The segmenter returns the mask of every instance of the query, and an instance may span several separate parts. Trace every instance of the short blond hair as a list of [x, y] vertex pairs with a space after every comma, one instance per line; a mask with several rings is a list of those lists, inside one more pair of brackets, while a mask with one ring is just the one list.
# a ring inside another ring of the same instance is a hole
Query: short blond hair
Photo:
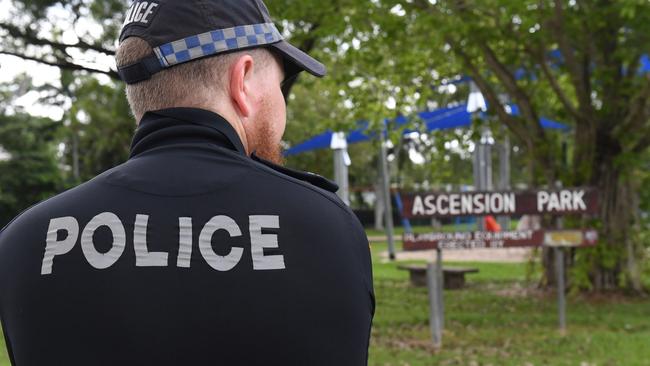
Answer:
[[[232, 63], [243, 52], [234, 52], [181, 64], [154, 74], [151, 79], [138, 83], [126, 86], [126, 95], [133, 115], [138, 123], [146, 112], [175, 107], [206, 107], [210, 105], [211, 94], [221, 91], [226, 92], [227, 73]], [[143, 39], [136, 37], [130, 37], [123, 41], [117, 49], [115, 59], [118, 67], [132, 64], [152, 54], [152, 47]], [[268, 59], [272, 57], [269, 51], [264, 48], [257, 48], [245, 51], [263, 65], [268, 63]]]

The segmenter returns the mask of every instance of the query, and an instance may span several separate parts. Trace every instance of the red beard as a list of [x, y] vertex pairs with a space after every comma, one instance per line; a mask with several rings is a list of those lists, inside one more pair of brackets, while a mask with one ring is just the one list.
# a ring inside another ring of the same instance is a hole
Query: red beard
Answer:
[[256, 155], [261, 158], [269, 161], [280, 166], [284, 164], [284, 160], [280, 144], [274, 142], [274, 134], [267, 120], [262, 122], [253, 142], [254, 150]]

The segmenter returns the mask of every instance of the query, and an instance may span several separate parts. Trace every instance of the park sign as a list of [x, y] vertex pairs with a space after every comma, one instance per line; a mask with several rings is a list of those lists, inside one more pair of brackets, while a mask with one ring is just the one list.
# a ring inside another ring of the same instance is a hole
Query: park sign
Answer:
[[558, 190], [546, 190], [515, 192], [466, 192], [450, 193], [446, 192], [418, 193], [408, 193], [403, 195], [403, 217], [408, 218], [471, 216], [485, 216], [489, 215], [502, 216], [533, 214], [548, 214], [557, 215], [580, 214], [596, 214], [598, 210], [598, 194], [595, 188], [569, 188]]
[[590, 229], [584, 230], [533, 230], [490, 232], [477, 231], [473, 232], [439, 232], [415, 234], [406, 232], [403, 237], [403, 246], [405, 251], [411, 251], [437, 249], [446, 250], [477, 249], [524, 247], [538, 247], [542, 246], [565, 247], [584, 247], [596, 245], [598, 238], [598, 231]]
[[[442, 338], [443, 308], [443, 275], [442, 254], [443, 250], [491, 248], [536, 247], [546, 246], [552, 247], [554, 252], [558, 293], [558, 309], [560, 328], [563, 332], [565, 328], [566, 310], [564, 275], [565, 266], [564, 257], [564, 248], [595, 246], [598, 240], [598, 231], [591, 229], [579, 229], [575, 230], [539, 230], [452, 232], [414, 233], [405, 232], [403, 236], [403, 247], [405, 251], [412, 251], [436, 249], [436, 263], [427, 263], [427, 282], [429, 297], [430, 323], [435, 346], [440, 347]], [[472, 192], [450, 193], [412, 193], [402, 195], [402, 218], [426, 218], [472, 216], [552, 215], [593, 214], [598, 213], [598, 192], [593, 188], [570, 188], [555, 190], [543, 190], [523, 192]]]

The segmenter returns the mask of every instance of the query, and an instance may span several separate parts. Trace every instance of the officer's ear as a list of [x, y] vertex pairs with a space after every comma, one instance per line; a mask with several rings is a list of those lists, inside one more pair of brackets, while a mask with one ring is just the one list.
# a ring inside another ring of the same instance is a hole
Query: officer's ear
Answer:
[[230, 68], [230, 83], [229, 87], [230, 91], [230, 96], [237, 113], [242, 117], [250, 117], [252, 107], [251, 82], [253, 76], [254, 66], [254, 60], [250, 55], [245, 54], [237, 58]]

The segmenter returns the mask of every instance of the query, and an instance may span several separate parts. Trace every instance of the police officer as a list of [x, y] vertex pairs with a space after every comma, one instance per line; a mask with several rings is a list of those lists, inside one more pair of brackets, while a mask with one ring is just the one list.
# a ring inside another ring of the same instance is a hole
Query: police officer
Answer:
[[261, 0], [160, 0], [134, 2], [127, 12], [116, 58], [132, 111], [138, 122], [129, 160], [85, 183], [26, 210], [0, 233], [0, 315], [9, 356], [14, 365], [366, 365], [374, 301], [368, 243], [359, 221], [334, 193], [338, 187], [321, 177], [285, 168], [273, 162], [279, 160], [279, 143], [285, 127], [285, 105], [280, 83], [303, 70], [320, 77], [326, 73], [323, 65], [283, 40]]

